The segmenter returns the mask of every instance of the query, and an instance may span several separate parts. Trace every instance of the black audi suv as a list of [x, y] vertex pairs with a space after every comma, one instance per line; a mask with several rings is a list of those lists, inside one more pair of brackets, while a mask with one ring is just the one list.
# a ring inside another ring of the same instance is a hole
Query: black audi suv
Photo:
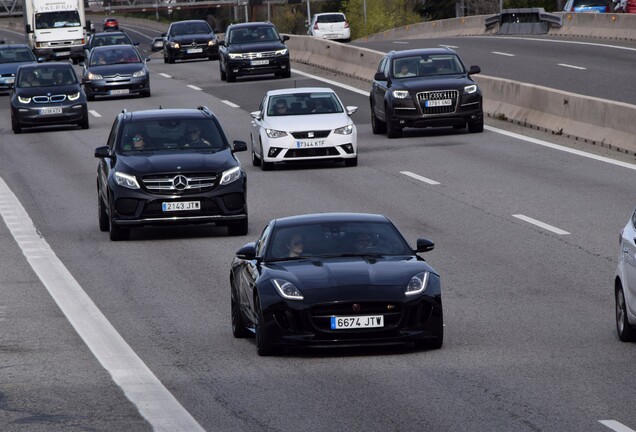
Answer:
[[110, 232], [110, 240], [126, 240], [129, 236], [130, 228], [151, 225], [215, 224], [227, 226], [230, 235], [245, 235], [248, 229], [248, 217], [246, 197], [246, 175], [234, 153], [247, 150], [246, 142], [236, 140], [229, 144], [216, 116], [206, 106], [193, 109], [157, 109], [129, 112], [125, 110], [118, 114], [112, 126], [107, 145], [95, 149], [95, 157], [99, 159], [97, 174], [98, 210], [100, 230]]
[[416, 128], [450, 126], [456, 129], [464, 129], [468, 126], [468, 132], [482, 132], [484, 124], [482, 98], [481, 90], [471, 76], [481, 72], [480, 67], [475, 65], [467, 69], [456, 52], [448, 48], [432, 48], [389, 52], [381, 61], [373, 80], [370, 98], [372, 129], [375, 134], [387, 133], [389, 138], [396, 138], [402, 136], [402, 130], [406, 127]]

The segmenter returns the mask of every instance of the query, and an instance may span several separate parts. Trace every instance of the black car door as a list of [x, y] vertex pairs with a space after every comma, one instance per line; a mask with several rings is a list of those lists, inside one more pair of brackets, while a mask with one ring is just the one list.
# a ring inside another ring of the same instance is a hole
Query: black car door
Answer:
[[385, 119], [385, 104], [384, 104], [386, 92], [388, 91], [388, 76], [389, 70], [388, 66], [390, 62], [388, 57], [384, 57], [380, 63], [377, 72], [385, 74], [384, 75], [383, 79], [374, 79], [379, 78], [378, 74], [374, 77], [371, 94], [372, 99], [376, 116], [381, 119]]

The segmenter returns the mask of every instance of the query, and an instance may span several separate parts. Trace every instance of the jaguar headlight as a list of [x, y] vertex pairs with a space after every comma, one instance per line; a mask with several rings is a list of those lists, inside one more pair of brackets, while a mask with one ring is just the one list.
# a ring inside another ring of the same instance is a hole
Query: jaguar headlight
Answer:
[[405, 294], [408, 296], [411, 295], [416, 295], [422, 293], [426, 289], [429, 276], [429, 272], [422, 272], [413, 276], [410, 280], [406, 288]]
[[122, 172], [115, 172], [114, 179], [117, 184], [124, 187], [131, 189], [140, 189], [139, 183], [137, 181], [136, 177]]
[[299, 289], [292, 283], [283, 279], [272, 279], [272, 282], [277, 291], [279, 295], [285, 299], [290, 300], [303, 300], [303, 296]]
[[397, 99], [404, 99], [408, 97], [409, 96], [409, 92], [405, 90], [393, 90], [392, 95]]

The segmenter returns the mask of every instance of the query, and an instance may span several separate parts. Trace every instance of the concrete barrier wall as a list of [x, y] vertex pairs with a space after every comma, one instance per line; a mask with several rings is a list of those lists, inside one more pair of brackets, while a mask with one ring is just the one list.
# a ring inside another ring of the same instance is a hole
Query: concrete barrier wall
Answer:
[[[482, 89], [484, 96], [484, 112], [490, 116], [541, 129], [558, 134], [580, 139], [624, 152], [636, 155], [636, 124], [633, 120], [636, 115], [636, 105], [627, 104], [569, 93], [554, 89], [479, 74], [474, 77]], [[383, 53], [336, 42], [322, 40], [306, 36], [293, 35], [287, 43], [293, 61], [308, 64], [348, 76], [357, 78], [371, 82]], [[400, 37], [392, 32], [382, 36], [391, 39]]]

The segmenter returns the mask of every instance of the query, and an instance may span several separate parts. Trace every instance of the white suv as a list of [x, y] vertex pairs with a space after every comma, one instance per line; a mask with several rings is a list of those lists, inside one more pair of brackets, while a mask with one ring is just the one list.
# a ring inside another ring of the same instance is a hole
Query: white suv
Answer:
[[351, 37], [349, 25], [345, 15], [339, 12], [334, 12], [332, 13], [320, 13], [313, 16], [311, 26], [309, 27], [308, 34], [318, 38], [334, 40], [350, 41]]
[[614, 288], [616, 303], [616, 324], [619, 339], [624, 342], [636, 341], [636, 209], [630, 219], [620, 233], [620, 247]]

